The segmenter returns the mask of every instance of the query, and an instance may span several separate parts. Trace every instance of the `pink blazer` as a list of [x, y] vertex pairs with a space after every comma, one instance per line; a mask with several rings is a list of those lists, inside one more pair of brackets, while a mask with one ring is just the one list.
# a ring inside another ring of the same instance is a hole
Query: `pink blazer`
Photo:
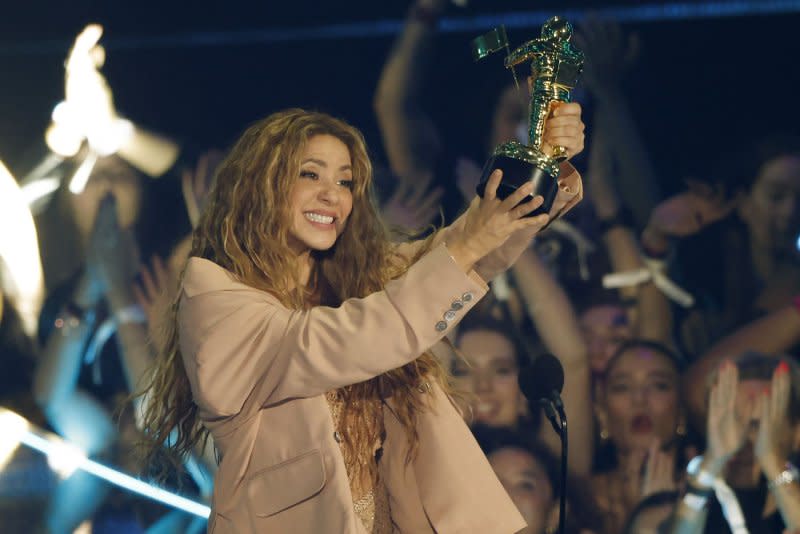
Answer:
[[[462, 272], [442, 244], [463, 226], [462, 218], [437, 234], [438, 245], [383, 290], [361, 299], [349, 299], [337, 308], [319, 306], [303, 312], [286, 309], [271, 295], [238, 282], [232, 274], [210, 261], [191, 257], [185, 273], [179, 312], [180, 341], [183, 359], [203, 424], [210, 430], [222, 459], [216, 476], [209, 530], [213, 534], [274, 533], [320, 534], [325, 533], [367, 534], [353, 511], [349, 484], [324, 392], [357, 383], [406, 364], [441, 340], [488, 289], [484, 282], [511, 265], [531, 239], [531, 232], [515, 234], [499, 251], [481, 261], [469, 275]], [[406, 440], [389, 400], [384, 408], [386, 438], [380, 463], [381, 475], [387, 486], [396, 533], [514, 533], [526, 526], [450, 399], [434, 384], [416, 393], [425, 396], [430, 407], [418, 419], [419, 448], [414, 462], [405, 464]]]

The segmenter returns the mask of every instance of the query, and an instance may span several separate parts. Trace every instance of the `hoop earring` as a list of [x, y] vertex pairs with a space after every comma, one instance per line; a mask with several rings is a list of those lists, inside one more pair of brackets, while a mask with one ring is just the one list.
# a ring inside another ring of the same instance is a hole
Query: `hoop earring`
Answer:
[[609, 434], [607, 429], [606, 428], [602, 428], [599, 435], [601, 440], [603, 441], [607, 441], [609, 438]]

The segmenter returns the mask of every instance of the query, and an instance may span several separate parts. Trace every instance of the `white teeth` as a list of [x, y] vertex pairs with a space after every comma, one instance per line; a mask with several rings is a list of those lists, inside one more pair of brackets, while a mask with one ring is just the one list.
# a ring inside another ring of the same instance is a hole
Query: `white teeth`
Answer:
[[313, 222], [325, 224], [330, 224], [333, 222], [334, 218], [330, 216], [327, 216], [311, 212], [306, 212], [305, 214], [306, 218]]

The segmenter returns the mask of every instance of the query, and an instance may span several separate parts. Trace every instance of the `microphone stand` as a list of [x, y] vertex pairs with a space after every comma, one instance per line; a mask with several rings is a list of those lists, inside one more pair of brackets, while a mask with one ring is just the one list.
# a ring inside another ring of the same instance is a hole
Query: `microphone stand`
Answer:
[[566, 506], [567, 469], [568, 449], [568, 441], [567, 420], [562, 400], [558, 391], [553, 390], [549, 398], [540, 399], [540, 404], [547, 418], [550, 422], [555, 432], [559, 435], [561, 443], [561, 457], [559, 519], [559, 534], [565, 534]]

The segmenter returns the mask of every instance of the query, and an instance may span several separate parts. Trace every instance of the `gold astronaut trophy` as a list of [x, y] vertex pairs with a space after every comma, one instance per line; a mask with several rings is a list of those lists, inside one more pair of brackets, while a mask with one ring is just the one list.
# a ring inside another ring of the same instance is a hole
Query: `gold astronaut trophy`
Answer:
[[507, 37], [503, 27], [497, 28], [473, 41], [473, 56], [476, 61], [502, 49], [508, 51], [503, 64], [514, 72], [514, 67], [526, 61], [531, 61], [531, 89], [529, 105], [529, 136], [528, 145], [513, 140], [497, 146], [489, 160], [485, 164], [477, 191], [478, 195], [483, 196], [487, 181], [494, 170], [500, 168], [504, 173], [497, 193], [498, 198], [505, 198], [527, 182], [534, 182], [532, 196], [541, 195], [545, 202], [530, 214], [531, 216], [549, 212], [558, 191], [559, 163], [567, 157], [565, 147], [555, 146], [550, 154], [542, 152], [542, 139], [545, 122], [552, 109], [560, 103], [570, 101], [570, 91], [575, 87], [583, 70], [584, 54], [570, 43], [573, 31], [571, 23], [558, 17], [552, 17], [542, 26], [540, 38], [529, 41], [509, 53]]

